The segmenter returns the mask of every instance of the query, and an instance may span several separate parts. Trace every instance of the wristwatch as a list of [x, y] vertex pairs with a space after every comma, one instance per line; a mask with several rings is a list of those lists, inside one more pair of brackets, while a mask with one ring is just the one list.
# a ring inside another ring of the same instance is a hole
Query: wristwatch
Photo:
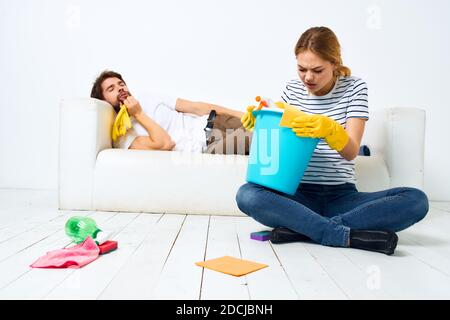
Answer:
[[216, 111], [212, 109], [207, 120], [207, 124], [205, 128], [204, 128], [206, 135], [206, 139], [207, 143], [210, 142], [212, 132], [214, 123], [216, 116]]

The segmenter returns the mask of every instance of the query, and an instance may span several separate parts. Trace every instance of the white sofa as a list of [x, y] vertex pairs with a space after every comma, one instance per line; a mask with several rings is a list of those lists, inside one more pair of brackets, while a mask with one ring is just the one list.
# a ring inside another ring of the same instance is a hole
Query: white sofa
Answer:
[[[74, 98], [61, 101], [60, 108], [59, 163], [59, 208], [66, 210], [89, 210], [197, 214], [242, 215], [235, 202], [236, 191], [245, 181], [248, 156], [199, 154], [194, 154], [171, 151], [147, 151], [112, 149], [110, 132], [115, 115], [112, 107], [106, 102], [90, 98]], [[357, 187], [359, 191], [375, 191], [397, 186], [423, 187], [425, 111], [414, 108], [390, 108], [371, 112], [362, 143], [369, 146], [372, 154], [368, 157], [358, 156], [356, 162]]]

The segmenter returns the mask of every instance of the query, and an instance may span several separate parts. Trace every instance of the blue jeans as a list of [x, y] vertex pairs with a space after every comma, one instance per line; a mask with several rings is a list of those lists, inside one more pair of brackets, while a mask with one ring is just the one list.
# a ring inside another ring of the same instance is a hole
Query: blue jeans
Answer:
[[293, 196], [282, 193], [251, 183], [247, 183], [240, 187], [235, 198], [240, 210], [257, 221], [269, 227], [285, 227], [309, 237], [314, 241], [323, 245], [348, 247], [350, 229], [360, 229], [381, 230], [397, 232], [405, 229], [424, 218], [429, 208], [428, 199], [424, 192], [418, 189], [406, 187], [399, 187], [377, 192], [358, 192], [355, 185], [351, 183], [346, 183], [338, 185], [301, 184]]

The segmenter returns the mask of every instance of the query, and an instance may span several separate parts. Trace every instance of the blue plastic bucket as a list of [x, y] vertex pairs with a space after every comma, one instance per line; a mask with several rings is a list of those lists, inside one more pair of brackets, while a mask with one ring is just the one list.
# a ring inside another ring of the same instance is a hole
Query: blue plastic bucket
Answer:
[[291, 128], [280, 127], [279, 124], [282, 116], [281, 112], [269, 110], [261, 110], [252, 112], [256, 118], [256, 122], [253, 134], [249, 157], [246, 181], [258, 184], [291, 195], [295, 194], [314, 151], [320, 139], [303, 137], [297, 137]]

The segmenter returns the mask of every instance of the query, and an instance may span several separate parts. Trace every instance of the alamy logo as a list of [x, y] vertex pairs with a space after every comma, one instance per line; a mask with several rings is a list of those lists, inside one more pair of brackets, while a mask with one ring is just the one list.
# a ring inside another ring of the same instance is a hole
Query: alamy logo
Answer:
[[381, 8], [377, 5], [372, 5], [367, 8], [367, 12], [369, 15], [367, 19], [366, 24], [367, 28], [373, 30], [380, 30], [381, 28]]
[[80, 13], [80, 7], [81, 6], [72, 4], [73, 5], [69, 5], [66, 9], [66, 25], [68, 29], [72, 30], [76, 30], [80, 29], [81, 24]]
[[280, 139], [279, 129], [259, 129], [258, 134], [253, 137], [254, 141], [253, 140], [254, 146], [257, 146], [257, 151], [249, 160], [250, 165], [260, 163], [260, 175], [273, 175], [278, 173], [279, 167]]

